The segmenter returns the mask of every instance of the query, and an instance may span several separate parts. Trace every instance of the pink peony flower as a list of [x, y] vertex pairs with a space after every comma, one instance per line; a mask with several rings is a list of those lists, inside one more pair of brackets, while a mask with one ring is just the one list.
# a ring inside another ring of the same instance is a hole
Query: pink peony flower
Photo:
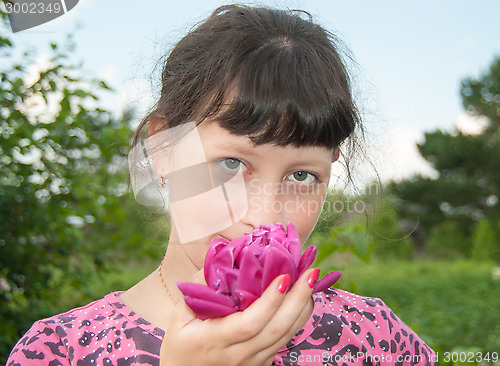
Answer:
[[[215, 238], [211, 240], [210, 247], [206, 255], [204, 267], [204, 274], [207, 286], [201, 284], [185, 282], [178, 282], [177, 284], [184, 297], [186, 303], [200, 319], [222, 317], [247, 308], [259, 297], [276, 277], [283, 274], [290, 274], [290, 288], [298, 279], [312, 264], [316, 255], [316, 247], [312, 245], [308, 246], [303, 254], [301, 254], [301, 243], [295, 228], [289, 221], [286, 232], [282, 224], [262, 225], [254, 230], [251, 234], [247, 233], [229, 242], [222, 238]], [[319, 292], [323, 291], [335, 283], [340, 277], [340, 272], [330, 272], [315, 284], [313, 292]]]

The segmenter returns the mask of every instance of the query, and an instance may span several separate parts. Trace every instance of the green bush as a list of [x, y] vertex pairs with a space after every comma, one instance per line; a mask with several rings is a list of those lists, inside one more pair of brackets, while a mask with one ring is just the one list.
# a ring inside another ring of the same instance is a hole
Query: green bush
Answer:
[[[71, 37], [62, 45], [48, 44], [50, 62], [47, 68], [38, 72], [28, 84], [28, 71], [36, 59], [28, 51], [17, 61], [11, 56], [18, 51], [7, 37], [6, 14], [0, 10], [0, 150], [0, 365], [4, 363], [14, 344], [35, 320], [67, 310], [66, 305], [75, 306], [84, 304], [98, 296], [89, 285], [92, 275], [98, 270], [104, 271], [132, 257], [156, 256], [157, 249], [147, 245], [137, 203], [127, 196], [128, 154], [132, 133], [131, 126], [133, 114], [129, 111], [117, 116], [99, 107], [99, 96], [112, 91], [103, 81], [94, 79], [85, 72], [81, 65], [74, 63], [74, 45]], [[61, 293], [61, 289], [70, 286], [74, 295]]]
[[[310, 243], [318, 246], [318, 263], [326, 259], [353, 255], [368, 263], [373, 253], [379, 259], [390, 259], [395, 258], [410, 259], [414, 257], [414, 244], [409, 236], [410, 232], [405, 232], [400, 226], [397, 208], [392, 201], [397, 198], [389, 193], [380, 194], [379, 185], [374, 184], [366, 189], [366, 193], [359, 195], [346, 195], [342, 192], [333, 190], [329, 192], [319, 220], [311, 236]], [[343, 263], [340, 259], [334, 266]]]
[[500, 242], [494, 227], [489, 219], [483, 218], [475, 225], [472, 236], [472, 250], [471, 254], [472, 258], [478, 260], [491, 261], [500, 262]]
[[403, 259], [412, 259], [414, 256], [414, 245], [410, 237], [410, 232], [405, 232], [400, 226], [400, 221], [396, 205], [392, 201], [397, 198], [388, 193], [381, 199], [374, 197], [371, 198], [371, 204], [372, 208], [371, 217], [369, 221], [368, 230], [373, 237], [374, 243], [374, 255], [379, 259], [387, 260], [396, 258]]
[[373, 235], [368, 231], [367, 227], [366, 212], [359, 209], [355, 208], [358, 203], [364, 203], [361, 196], [349, 196], [337, 191], [333, 190], [328, 192], [327, 198], [318, 222], [311, 235], [308, 244], [317, 245], [317, 254], [315, 264], [323, 270], [329, 270], [333, 268], [337, 270], [342, 269], [342, 265], [348, 257], [353, 256], [365, 262], [369, 262], [373, 251], [374, 246]]
[[444, 259], [452, 259], [465, 258], [470, 256], [470, 242], [465, 235], [457, 222], [449, 220], [436, 225], [431, 229], [426, 244], [427, 253], [434, 257]]

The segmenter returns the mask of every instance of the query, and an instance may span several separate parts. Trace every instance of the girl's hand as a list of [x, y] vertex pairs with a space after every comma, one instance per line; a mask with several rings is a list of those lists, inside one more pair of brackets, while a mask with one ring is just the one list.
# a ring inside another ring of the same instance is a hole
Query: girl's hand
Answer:
[[[279, 349], [283, 347], [303, 326], [311, 316], [313, 308], [311, 294], [318, 275], [318, 269], [310, 269], [304, 273], [290, 290], [284, 294], [279, 291], [280, 281], [282, 290], [286, 290], [287, 282], [284, 275], [277, 277], [266, 290], [261, 297], [243, 312], [238, 312], [222, 318], [210, 319], [204, 321], [197, 319], [193, 313], [182, 300], [175, 307], [161, 347], [160, 356], [160, 366], [203, 365], [226, 365], [257, 366], [270, 365]], [[195, 276], [194, 282], [203, 283], [203, 272], [199, 271]]]

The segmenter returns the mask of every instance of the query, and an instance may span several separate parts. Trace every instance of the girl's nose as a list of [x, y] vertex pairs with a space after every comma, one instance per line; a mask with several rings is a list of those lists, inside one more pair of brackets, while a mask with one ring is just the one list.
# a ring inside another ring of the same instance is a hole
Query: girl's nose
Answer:
[[263, 225], [280, 222], [284, 222], [284, 213], [281, 189], [281, 183], [277, 183], [268, 181], [260, 181], [257, 179], [253, 179], [247, 186], [248, 208], [247, 214], [242, 218], [242, 222], [255, 228], [261, 225]]

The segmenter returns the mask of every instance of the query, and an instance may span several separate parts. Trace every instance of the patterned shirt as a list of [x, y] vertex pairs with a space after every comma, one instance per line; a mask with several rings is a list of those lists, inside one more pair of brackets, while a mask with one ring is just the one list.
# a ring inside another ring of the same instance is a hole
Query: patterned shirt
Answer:
[[[313, 294], [314, 311], [307, 323], [278, 353], [273, 362], [274, 366], [307, 365], [433, 365], [436, 354], [379, 299], [359, 296], [342, 290], [331, 288], [322, 293]], [[119, 298], [120, 292], [114, 292], [86, 306], [36, 322], [18, 342], [12, 351], [7, 362], [7, 366], [46, 365], [50, 366], [67, 365], [85, 366], [108, 365], [124, 366], [129, 365], [159, 365], [159, 354], [164, 331], [140, 317], [124, 304]]]

